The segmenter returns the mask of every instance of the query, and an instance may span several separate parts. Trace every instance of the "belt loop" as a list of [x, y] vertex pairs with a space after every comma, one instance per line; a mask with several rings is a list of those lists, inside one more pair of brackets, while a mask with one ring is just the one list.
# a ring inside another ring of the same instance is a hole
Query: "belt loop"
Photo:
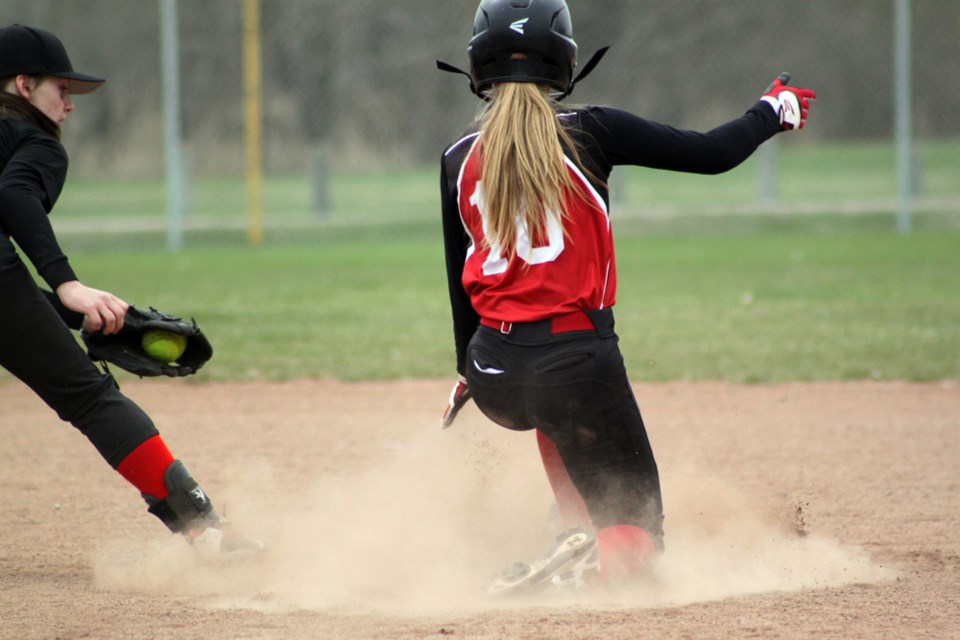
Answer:
[[507, 335], [511, 333], [512, 329], [513, 323], [509, 322], [502, 322], [500, 328], [500, 333]]

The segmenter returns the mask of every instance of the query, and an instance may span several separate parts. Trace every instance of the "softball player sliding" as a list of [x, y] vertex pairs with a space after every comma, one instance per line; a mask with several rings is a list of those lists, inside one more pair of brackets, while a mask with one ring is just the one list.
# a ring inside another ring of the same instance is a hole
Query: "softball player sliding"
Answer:
[[571, 18], [565, 0], [481, 0], [469, 45], [470, 74], [440, 62], [440, 69], [468, 74], [472, 91], [488, 102], [480, 117], [444, 151], [441, 166], [442, 213], [447, 270], [453, 318], [458, 379], [443, 419], [448, 425], [470, 396], [488, 419], [515, 431], [536, 429], [541, 456], [564, 522], [569, 527], [540, 559], [507, 567], [490, 585], [491, 593], [512, 592], [547, 585], [615, 584], [642, 574], [663, 546], [663, 511], [657, 466], [619, 349], [613, 314], [617, 285], [607, 183], [614, 166], [629, 165], [702, 174], [724, 173], [742, 163], [763, 142], [782, 130], [802, 129], [813, 91], [784, 86], [790, 76], [782, 75], [744, 115], [705, 133], [675, 129], [618, 109], [595, 106], [564, 109], [559, 103], [595, 65], [606, 50], [599, 51], [576, 78], [577, 46], [573, 38]]

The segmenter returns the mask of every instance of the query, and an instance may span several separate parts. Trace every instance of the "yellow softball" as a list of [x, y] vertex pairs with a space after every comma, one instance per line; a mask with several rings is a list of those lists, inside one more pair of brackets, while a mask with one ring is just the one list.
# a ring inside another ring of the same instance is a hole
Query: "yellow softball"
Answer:
[[187, 343], [187, 337], [185, 336], [167, 331], [157, 330], [145, 332], [142, 337], [142, 347], [147, 354], [154, 359], [165, 363], [174, 362], [179, 359], [185, 350]]

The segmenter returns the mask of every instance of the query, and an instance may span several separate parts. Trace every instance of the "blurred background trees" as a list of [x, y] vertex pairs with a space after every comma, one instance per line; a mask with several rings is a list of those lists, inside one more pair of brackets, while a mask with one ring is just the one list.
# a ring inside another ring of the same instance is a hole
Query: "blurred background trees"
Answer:
[[[893, 15], [888, 0], [746, 0], [720, 2], [707, 0], [569, 0], [582, 63], [600, 46], [613, 45], [605, 60], [568, 100], [612, 104], [676, 126], [705, 129], [735, 116], [751, 105], [778, 72], [789, 70], [797, 83], [816, 88], [819, 98], [803, 143], [842, 139], [891, 139], [893, 128]], [[434, 162], [447, 140], [474, 116], [478, 104], [463, 78], [437, 71], [436, 58], [466, 68], [466, 47], [476, 6], [475, 0], [405, 0], [396, 3], [379, 0], [265, 0], [261, 4], [265, 168], [272, 172], [300, 171], [320, 144], [333, 168], [386, 167]], [[61, 36], [77, 69], [108, 77], [106, 89], [78, 100], [79, 108], [64, 129], [76, 172], [125, 176], [154, 175], [162, 171], [159, 1], [139, 0], [3, 0], [0, 21], [46, 27]], [[243, 159], [242, 3], [237, 0], [178, 0], [184, 138], [196, 172], [236, 171]], [[956, 78], [960, 64], [960, 4], [955, 0], [913, 0], [913, 125], [919, 140], [960, 135], [960, 91]]]

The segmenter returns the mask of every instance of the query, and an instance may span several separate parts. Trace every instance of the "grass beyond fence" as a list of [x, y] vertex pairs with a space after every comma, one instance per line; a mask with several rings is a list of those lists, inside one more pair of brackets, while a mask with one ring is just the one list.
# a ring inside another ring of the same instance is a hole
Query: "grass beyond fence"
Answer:
[[[766, 156], [767, 147], [733, 171], [717, 176], [700, 176], [628, 167], [617, 167], [611, 180], [614, 217], [715, 213], [746, 210], [836, 213], [851, 207], [858, 212], [891, 210], [896, 197], [893, 147], [886, 143], [804, 144], [778, 138], [773, 156]], [[294, 221], [354, 224], [358, 221], [434, 221], [438, 207], [439, 149], [436, 164], [391, 171], [333, 172], [324, 178], [330, 206], [322, 212], [315, 211], [314, 184], [307, 175], [266, 176], [263, 187], [264, 224], [268, 226]], [[54, 221], [73, 230], [96, 229], [115, 223], [149, 223], [162, 228], [165, 224], [165, 185], [161, 175], [153, 179], [126, 180], [70, 178], [55, 210]], [[919, 210], [956, 210], [960, 205], [960, 181], [958, 177], [959, 139], [924, 144], [918, 153], [915, 184]], [[247, 196], [242, 173], [234, 176], [192, 176], [188, 198], [187, 226], [200, 220], [224, 226], [242, 227], [246, 224]], [[762, 161], [772, 161], [777, 168], [773, 201], [762, 202], [758, 163]]]

